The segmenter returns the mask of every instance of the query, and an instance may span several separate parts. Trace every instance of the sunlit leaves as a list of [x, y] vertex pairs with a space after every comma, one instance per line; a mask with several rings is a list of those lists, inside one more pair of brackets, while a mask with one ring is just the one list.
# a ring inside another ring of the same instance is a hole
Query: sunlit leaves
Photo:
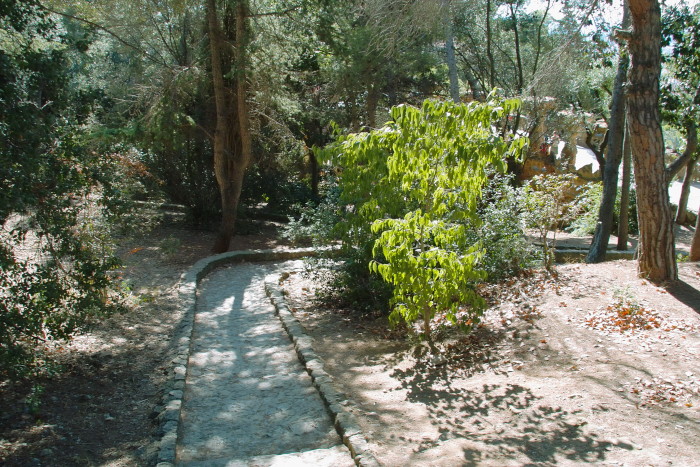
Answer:
[[504, 171], [506, 156], [518, 156], [526, 143], [524, 138], [504, 139], [497, 134], [496, 125], [519, 107], [516, 100], [499, 100], [493, 94], [487, 103], [457, 104], [427, 100], [420, 109], [408, 106], [398, 106], [391, 110], [392, 121], [379, 130], [344, 137], [320, 154], [340, 166], [341, 202], [347, 210], [344, 241], [352, 242], [371, 234], [374, 239], [371, 270], [393, 286], [393, 321], [423, 319], [425, 336], [430, 339], [430, 319], [438, 312], [445, 312], [448, 319], [454, 321], [458, 308], [465, 304], [471, 308], [470, 322], [475, 324], [483, 303], [474, 290], [473, 285], [486, 277], [478, 264], [484, 253], [479, 242], [470, 244], [463, 220], [478, 222], [476, 207], [489, 170]]

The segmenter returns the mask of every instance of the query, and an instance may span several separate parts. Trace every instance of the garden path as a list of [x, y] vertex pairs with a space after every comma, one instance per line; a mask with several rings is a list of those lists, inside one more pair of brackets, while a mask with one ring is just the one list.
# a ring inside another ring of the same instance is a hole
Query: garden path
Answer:
[[238, 263], [212, 272], [200, 284], [181, 415], [180, 434], [177, 449], [177, 465], [185, 467], [208, 466], [259, 466], [286, 465], [349, 466], [354, 465], [350, 452], [342, 443], [318, 393], [304, 367], [300, 364], [292, 344], [286, 334], [264, 289], [264, 276], [302, 265], [297, 260], [278, 263]]

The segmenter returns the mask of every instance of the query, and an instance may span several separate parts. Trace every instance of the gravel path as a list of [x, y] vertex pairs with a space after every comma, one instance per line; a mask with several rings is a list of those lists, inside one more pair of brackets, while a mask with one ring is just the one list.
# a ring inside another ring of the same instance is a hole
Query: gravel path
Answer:
[[299, 362], [293, 347], [263, 290], [265, 275], [302, 266], [298, 260], [280, 263], [240, 263], [212, 272], [200, 285], [181, 415], [180, 435], [177, 450], [177, 465], [185, 467], [200, 466], [251, 466], [290, 465], [347, 466], [354, 465], [351, 455], [340, 439], [318, 393], [305, 369]]

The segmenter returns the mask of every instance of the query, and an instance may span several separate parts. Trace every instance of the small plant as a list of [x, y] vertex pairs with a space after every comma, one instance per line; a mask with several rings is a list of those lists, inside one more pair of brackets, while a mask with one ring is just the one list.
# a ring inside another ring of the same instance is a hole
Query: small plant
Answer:
[[41, 398], [43, 394], [45, 389], [42, 385], [35, 384], [31, 387], [30, 391], [25, 400], [27, 408], [30, 414], [35, 415], [40, 412], [41, 404]]
[[310, 202], [299, 209], [300, 215], [295, 218], [290, 216], [288, 224], [283, 227], [281, 235], [295, 245], [317, 245], [328, 243], [332, 238], [332, 233], [334, 225], [338, 222], [337, 205], [331, 200], [325, 200], [321, 203], [317, 204]]
[[661, 327], [662, 323], [662, 317], [657, 313], [647, 309], [640, 305], [628, 289], [617, 289], [613, 295], [613, 302], [600, 312], [589, 315], [585, 320], [586, 324], [593, 328], [603, 331], [614, 331], [621, 332], [647, 330], [655, 329]]
[[557, 231], [577, 217], [581, 210], [576, 201], [579, 188], [574, 182], [576, 177], [570, 173], [560, 175], [539, 175], [532, 178], [522, 189], [522, 195], [524, 212], [523, 217], [526, 228], [534, 229], [538, 235], [542, 250], [543, 259], [545, 268], [550, 272], [554, 261], [554, 249]]
[[513, 175], [506, 175], [494, 174], [484, 188], [483, 197], [477, 210], [478, 220], [467, 222], [467, 235], [472, 243], [481, 242], [484, 249], [484, 255], [480, 262], [480, 267], [488, 274], [488, 281], [493, 282], [512, 276], [531, 265], [536, 259], [535, 251], [527, 240], [523, 231], [522, 212], [522, 203], [518, 190], [511, 185]]
[[162, 240], [159, 244], [159, 250], [163, 253], [168, 256], [172, 256], [176, 254], [182, 245], [181, 241], [177, 238], [172, 235]]

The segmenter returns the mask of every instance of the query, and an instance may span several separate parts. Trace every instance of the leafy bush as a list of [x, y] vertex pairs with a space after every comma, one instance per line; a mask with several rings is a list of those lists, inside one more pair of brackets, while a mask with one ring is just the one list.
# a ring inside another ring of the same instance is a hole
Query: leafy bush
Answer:
[[603, 184], [599, 182], [597, 183], [591, 183], [585, 186], [577, 197], [577, 203], [580, 209], [580, 213], [571, 223], [567, 228], [572, 234], [580, 236], [589, 235], [593, 235], [595, 231], [598, 221], [598, 217], [603, 191]]
[[323, 199], [319, 204], [311, 201], [295, 209], [299, 213], [297, 217], [289, 216], [289, 223], [282, 228], [282, 236], [296, 245], [316, 245], [327, 244], [333, 240], [334, 228], [338, 222], [340, 209], [338, 203], [339, 189], [334, 180], [323, 182]]
[[[592, 183], [585, 186], [585, 187], [577, 199], [577, 203], [580, 207], [581, 211], [578, 216], [572, 221], [567, 230], [571, 231], [575, 235], [590, 235], [594, 234], [598, 219], [598, 214], [603, 190], [602, 183]], [[636, 193], [633, 187], [630, 191], [630, 200], [628, 214], [628, 228], [630, 234], [638, 234], [636, 203]], [[613, 224], [613, 233], [617, 232], [619, 225], [620, 199], [620, 190], [618, 190], [615, 205]]]
[[319, 159], [333, 160], [339, 168], [340, 204], [343, 208], [342, 219], [338, 226], [345, 256], [359, 258], [358, 264], [369, 265], [370, 270], [392, 286], [392, 322], [422, 320], [424, 337], [430, 342], [430, 321], [437, 312], [444, 312], [447, 319], [454, 322], [458, 308], [466, 304], [471, 310], [466, 321], [473, 326], [478, 320], [484, 302], [475, 292], [475, 283], [484, 279], [485, 273], [479, 266], [484, 253], [481, 242], [469, 243], [465, 220], [477, 221], [477, 204], [489, 170], [505, 171], [505, 157], [518, 155], [527, 140], [520, 138], [508, 141], [496, 135], [493, 125], [518, 108], [519, 102], [514, 100], [498, 100], [491, 94], [489, 102], [461, 105], [445, 102], [426, 101], [420, 109], [404, 106], [394, 107], [391, 112], [392, 120], [382, 129], [342, 137], [319, 154]]
[[[124, 199], [124, 165], [114, 158], [104, 158], [83, 146], [85, 135], [82, 129], [67, 125], [65, 121], [82, 121], [76, 114], [85, 111], [83, 105], [79, 110], [66, 77], [69, 64], [65, 45], [56, 43], [51, 22], [31, 2], [9, 2], [0, 14], [0, 26], [18, 44], [10, 50], [0, 49], [0, 101], [0, 208], [0, 374], [13, 377], [36, 374], [48, 367], [43, 351], [58, 341], [68, 339], [86, 328], [96, 317], [103, 316], [120, 308], [110, 293], [113, 281], [110, 273], [118, 264], [110, 242], [112, 223], [128, 214], [129, 203]], [[50, 45], [40, 49], [34, 47], [40, 40]]]
[[557, 231], [567, 225], [579, 215], [581, 208], [577, 203], [577, 196], [580, 188], [574, 183], [575, 175], [569, 174], [553, 175], [539, 175], [532, 178], [522, 189], [523, 209], [523, 217], [526, 228], [533, 229], [537, 232], [542, 251], [545, 268], [549, 270], [552, 266], [554, 261], [554, 247]]
[[309, 185], [294, 175], [279, 168], [263, 168], [254, 166], [247, 171], [241, 196], [241, 207], [253, 208], [263, 201], [266, 205], [265, 210], [270, 213], [281, 215], [300, 215], [303, 207], [312, 202], [312, 193]]
[[514, 176], [495, 174], [484, 188], [483, 193], [483, 198], [477, 211], [478, 222], [469, 222], [467, 234], [470, 239], [469, 243], [481, 242], [484, 249], [484, 254], [479, 266], [487, 273], [489, 281], [496, 281], [513, 275], [524, 268], [528, 267], [535, 259], [535, 252], [526, 238], [523, 230], [522, 211], [522, 204], [519, 191], [510, 184]]

